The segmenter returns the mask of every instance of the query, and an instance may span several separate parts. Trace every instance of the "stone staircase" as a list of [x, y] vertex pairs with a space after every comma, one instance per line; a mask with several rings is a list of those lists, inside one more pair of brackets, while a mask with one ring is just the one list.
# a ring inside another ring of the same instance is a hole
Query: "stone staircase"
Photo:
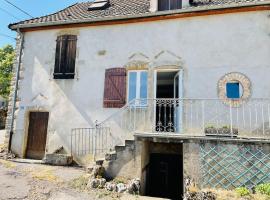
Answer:
[[[97, 165], [103, 165], [105, 168], [108, 176], [113, 178], [120, 175], [124, 173], [132, 175], [131, 176], [131, 177], [135, 174], [129, 171], [135, 167], [129, 165], [134, 165], [134, 161], [136, 161], [137, 154], [136, 143], [134, 140], [125, 140], [125, 145], [119, 145], [115, 146], [114, 151], [109, 151], [111, 152], [106, 153], [104, 158], [99, 158], [95, 161]], [[127, 169], [122, 169], [125, 168]]]
[[124, 154], [122, 153], [133, 152], [135, 149], [135, 141], [133, 140], [125, 140], [125, 145], [119, 145], [115, 146], [114, 150], [109, 152], [105, 154], [105, 157], [98, 158], [97, 157], [96, 162], [100, 163], [102, 161], [113, 161], [118, 159]]

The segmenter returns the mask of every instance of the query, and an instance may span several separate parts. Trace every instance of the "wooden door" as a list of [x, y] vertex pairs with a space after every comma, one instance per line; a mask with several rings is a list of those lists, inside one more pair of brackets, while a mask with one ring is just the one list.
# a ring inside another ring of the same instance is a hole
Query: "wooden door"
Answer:
[[31, 112], [29, 118], [28, 138], [27, 144], [26, 155], [27, 158], [36, 159], [43, 159], [43, 158], [45, 154], [46, 143], [47, 135], [47, 130], [49, 113], [47, 112]]

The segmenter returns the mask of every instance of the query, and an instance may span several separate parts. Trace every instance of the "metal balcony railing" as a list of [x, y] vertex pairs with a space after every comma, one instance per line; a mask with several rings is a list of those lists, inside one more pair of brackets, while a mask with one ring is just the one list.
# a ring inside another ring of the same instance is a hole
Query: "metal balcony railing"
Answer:
[[[82, 144], [87, 139], [78, 139], [78, 134], [84, 132], [87, 136], [81, 136], [81, 138], [89, 138], [96, 137], [96, 141], [103, 140], [103, 145], [94, 147], [96, 153], [104, 151], [117, 145], [123, 144], [125, 139], [133, 139], [134, 132], [141, 133], [176, 134], [188, 136], [204, 136], [240, 138], [255, 138], [270, 139], [270, 99], [250, 99], [236, 104], [237, 100], [232, 100], [225, 103], [219, 99], [135, 99], [122, 108], [116, 113], [110, 117], [89, 130], [83, 129], [73, 129], [73, 149], [75, 140], [77, 144]], [[84, 148], [77, 151], [84, 153], [91, 152], [86, 150], [88, 143], [86, 144]], [[106, 141], [101, 138], [105, 135], [108, 139]], [[74, 138], [77, 133], [76, 139]], [[92, 147], [87, 148], [91, 149]]]
[[208, 135], [219, 136], [244, 137], [259, 137], [266, 138], [270, 136], [270, 99], [251, 99], [237, 103], [237, 100], [232, 100], [225, 103], [219, 99], [135, 99], [126, 106], [120, 111], [103, 122], [99, 124], [99, 127], [107, 127], [114, 128], [120, 137], [131, 136], [134, 132], [165, 133], [169, 133], [191, 135], [210, 136]]

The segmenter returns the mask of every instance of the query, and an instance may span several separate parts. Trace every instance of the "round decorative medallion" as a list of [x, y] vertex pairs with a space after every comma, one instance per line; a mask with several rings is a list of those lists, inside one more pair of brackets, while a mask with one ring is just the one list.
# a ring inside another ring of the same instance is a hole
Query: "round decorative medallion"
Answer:
[[243, 74], [238, 72], [233, 72], [227, 74], [220, 79], [218, 83], [218, 95], [221, 100], [226, 104], [228, 105], [232, 105], [233, 107], [237, 107], [239, 106], [245, 101], [250, 98], [251, 94], [251, 83], [249, 79]]

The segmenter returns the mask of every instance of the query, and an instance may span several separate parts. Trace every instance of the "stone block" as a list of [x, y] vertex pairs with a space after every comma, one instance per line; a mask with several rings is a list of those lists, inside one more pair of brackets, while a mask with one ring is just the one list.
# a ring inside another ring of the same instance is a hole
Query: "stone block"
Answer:
[[73, 160], [72, 157], [72, 156], [64, 154], [46, 154], [45, 158], [43, 160], [45, 164], [47, 164], [59, 166], [66, 166], [71, 164]]

